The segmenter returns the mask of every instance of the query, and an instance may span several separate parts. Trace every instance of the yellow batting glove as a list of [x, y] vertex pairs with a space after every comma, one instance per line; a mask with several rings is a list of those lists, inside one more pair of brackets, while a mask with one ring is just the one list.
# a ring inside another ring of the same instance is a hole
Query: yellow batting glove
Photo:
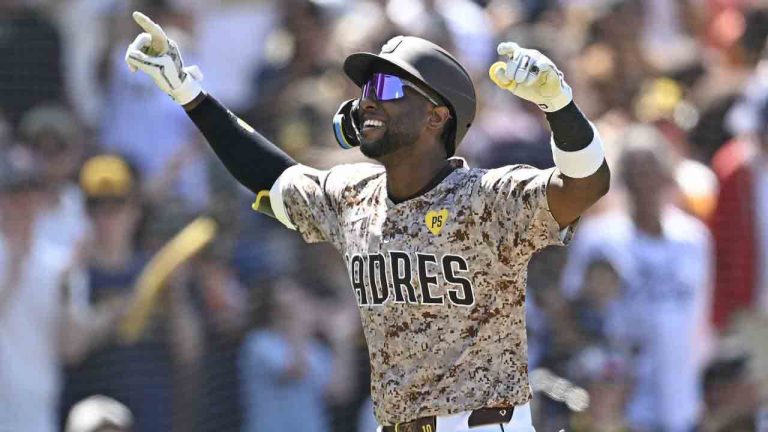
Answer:
[[571, 87], [566, 83], [562, 74], [550, 59], [537, 50], [523, 48], [512, 42], [505, 42], [498, 45], [497, 51], [500, 56], [506, 56], [508, 60], [494, 63], [489, 70], [490, 79], [499, 87], [512, 93], [521, 98], [534, 103], [546, 112], [552, 112], [562, 109], [573, 100]]

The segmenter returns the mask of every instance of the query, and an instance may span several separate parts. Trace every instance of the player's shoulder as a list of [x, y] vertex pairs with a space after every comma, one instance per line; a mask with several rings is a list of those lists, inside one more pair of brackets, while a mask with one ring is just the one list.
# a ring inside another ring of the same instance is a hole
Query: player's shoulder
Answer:
[[351, 182], [354, 182], [364, 180], [368, 178], [378, 176], [384, 173], [384, 168], [382, 165], [368, 162], [361, 162], [357, 163], [349, 163], [336, 165], [329, 169], [329, 175], [336, 177], [344, 178]]
[[382, 178], [385, 171], [383, 166], [377, 164], [364, 162], [362, 163], [354, 163], [337, 165], [328, 170], [327, 178], [327, 182], [337, 188], [346, 188], [350, 187], [354, 188], [365, 185], [372, 181]]
[[352, 163], [336, 165], [324, 172], [323, 188], [328, 195], [339, 199], [344, 196], [347, 199], [373, 194], [381, 183], [385, 178], [385, 171], [383, 166], [371, 163]]

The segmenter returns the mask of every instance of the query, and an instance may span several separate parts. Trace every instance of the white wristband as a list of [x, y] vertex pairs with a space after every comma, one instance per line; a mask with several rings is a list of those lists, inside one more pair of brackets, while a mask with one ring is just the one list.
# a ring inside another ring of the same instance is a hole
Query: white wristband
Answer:
[[598, 132], [594, 125], [590, 122], [594, 135], [592, 142], [586, 147], [577, 151], [566, 151], [559, 149], [552, 137], [551, 144], [554, 161], [559, 170], [565, 175], [572, 178], [585, 178], [595, 173], [603, 163], [605, 158], [600, 137]]
[[203, 90], [199, 81], [188, 74], [185, 80], [176, 90], [171, 91], [170, 95], [174, 101], [181, 105], [185, 105], [195, 99]]

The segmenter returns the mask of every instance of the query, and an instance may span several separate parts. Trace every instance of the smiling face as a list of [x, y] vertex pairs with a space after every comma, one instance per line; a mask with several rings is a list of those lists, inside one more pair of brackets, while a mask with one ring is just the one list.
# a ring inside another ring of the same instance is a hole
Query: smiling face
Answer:
[[360, 140], [362, 153], [385, 164], [389, 161], [394, 161], [393, 155], [399, 155], [397, 159], [413, 157], [417, 153], [436, 152], [444, 152], [445, 148], [440, 135], [446, 127], [451, 117], [449, 108], [440, 102], [440, 98], [430, 90], [422, 88], [410, 81], [391, 74], [374, 73], [362, 89], [362, 95], [359, 101]]
[[403, 148], [414, 145], [424, 131], [431, 104], [423, 97], [409, 88], [405, 88], [405, 98], [388, 101], [378, 101], [373, 95], [361, 98], [360, 105], [361, 137], [361, 151], [366, 156], [378, 160]]

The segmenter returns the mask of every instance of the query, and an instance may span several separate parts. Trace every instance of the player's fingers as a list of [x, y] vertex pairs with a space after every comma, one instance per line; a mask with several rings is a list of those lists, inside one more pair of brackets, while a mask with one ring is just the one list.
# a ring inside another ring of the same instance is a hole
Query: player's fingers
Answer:
[[125, 59], [131, 69], [142, 69], [142, 67], [151, 66], [158, 67], [161, 65], [156, 61], [156, 57], [149, 56], [138, 50], [129, 49], [126, 54]]
[[135, 72], [139, 70], [140, 62], [136, 59], [127, 55], [126, 54], [125, 60], [131, 72]]
[[535, 62], [531, 70], [536, 76], [541, 75], [546, 73], [553, 69], [553, 65], [549, 62], [545, 61], [539, 61]]
[[509, 81], [514, 81], [514, 77], [515, 73], [519, 66], [519, 62], [515, 60], [511, 60], [506, 63], [505, 71], [504, 69], [505, 75], [505, 79]]
[[556, 72], [551, 63], [546, 61], [540, 61], [535, 63], [531, 68], [531, 83], [538, 82], [548, 79], [549, 75], [556, 74]]
[[523, 76], [522, 72], [520, 78], [522, 79], [521, 84], [527, 85], [531, 85], [537, 82], [551, 70], [551, 68], [549, 64], [536, 56], [532, 56], [527, 65], [522, 68], [525, 72]]
[[513, 74], [512, 79], [519, 84], [526, 84], [529, 80], [529, 73], [531, 68], [533, 64], [533, 60], [530, 55], [526, 53], [521, 55], [517, 60], [515, 69]]
[[497, 47], [497, 53], [500, 55], [505, 55], [512, 58], [516, 52], [520, 50], [521, 48], [517, 43], [513, 42], [501, 42]]
[[150, 45], [151, 41], [151, 36], [147, 33], [140, 33], [128, 47], [129, 50], [144, 51], [144, 49]]
[[505, 74], [505, 70], [507, 66], [505, 62], [497, 62], [490, 66], [489, 72], [489, 76], [492, 81], [499, 86], [506, 89], [512, 89], [516, 84], [512, 81], [507, 79]]
[[505, 74], [507, 79], [515, 82], [518, 84], [523, 84], [527, 81], [529, 72], [531, 65], [531, 60], [530, 56], [524, 53], [519, 53], [514, 59], [507, 62], [506, 70]]
[[139, 11], [135, 11], [132, 15], [135, 22], [151, 36], [151, 49], [158, 54], [164, 54], [168, 49], [168, 38], [163, 29], [148, 17]]
[[161, 27], [150, 18], [141, 12], [135, 10], [132, 15], [134, 20], [143, 30], [151, 35], [160, 39], [165, 36], [165, 34]]
[[[131, 44], [126, 51], [126, 53], [124, 59], [126, 62], [131, 72], [135, 72], [137, 71], [137, 67], [136, 66], [133, 62], [129, 60], [131, 52], [133, 51], [137, 51], [134, 47], [133, 48], [134, 44]], [[136, 43], [136, 41], [133, 42]]]

